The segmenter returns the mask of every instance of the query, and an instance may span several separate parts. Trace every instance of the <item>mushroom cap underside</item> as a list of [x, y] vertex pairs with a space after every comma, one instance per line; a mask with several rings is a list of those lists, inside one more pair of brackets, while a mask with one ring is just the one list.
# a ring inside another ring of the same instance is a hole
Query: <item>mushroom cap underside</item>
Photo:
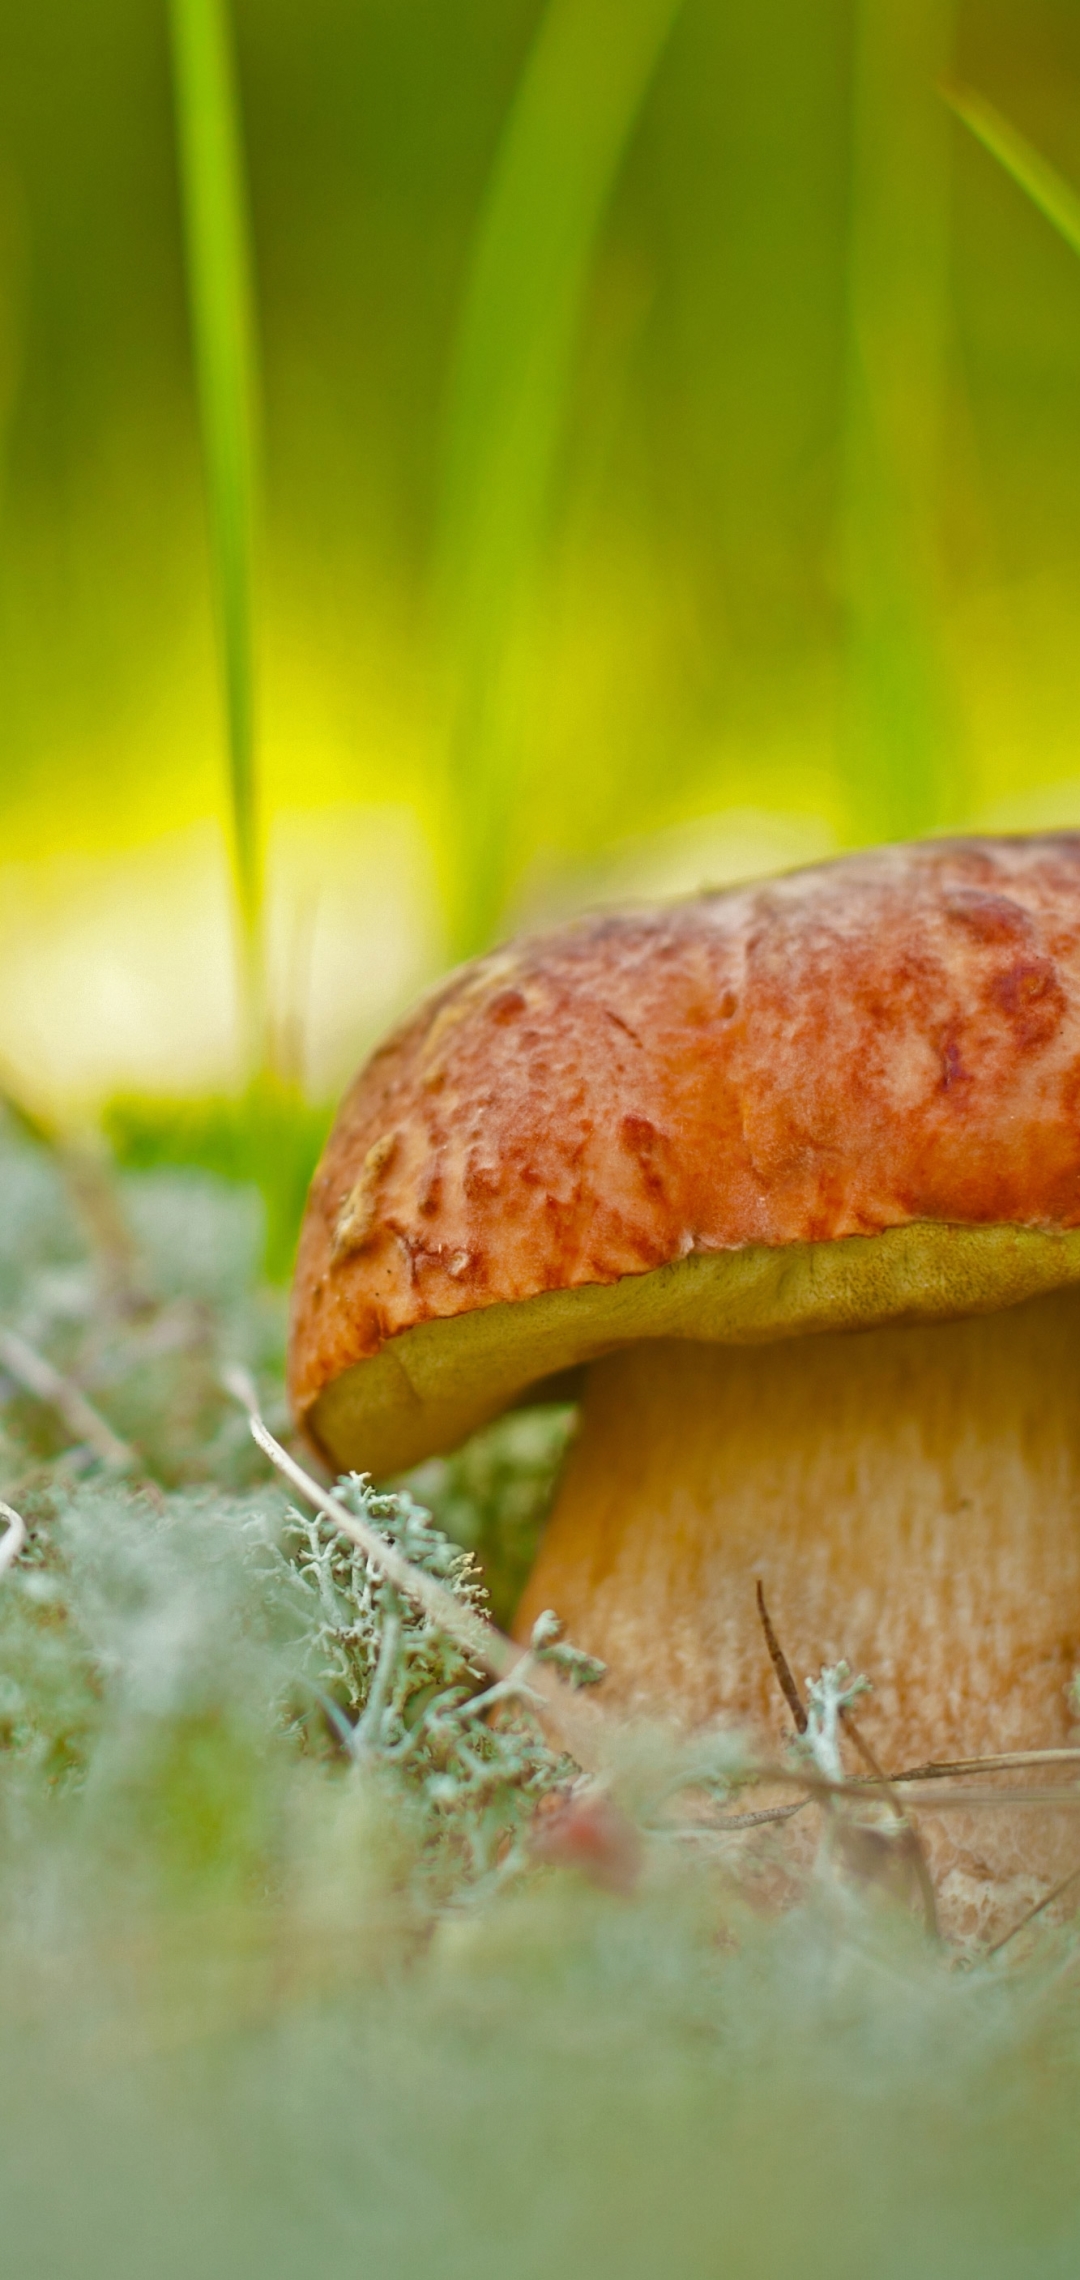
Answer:
[[530, 1391], [571, 1391], [571, 1371], [637, 1340], [668, 1338], [735, 1344], [765, 1342], [814, 1332], [859, 1330], [890, 1323], [930, 1322], [992, 1311], [1080, 1280], [1080, 1230], [1056, 1232], [1009, 1227], [970, 1228], [922, 1222], [865, 1239], [704, 1254], [612, 1284], [580, 1286], [417, 1325], [327, 1383], [307, 1416], [308, 1433], [339, 1466], [384, 1475], [405, 1469], [430, 1454], [452, 1448]]
[[385, 1473], [454, 1443], [536, 1383], [640, 1336], [745, 1340], [983, 1311], [1080, 1278], [1080, 1064], [1080, 834], [886, 848], [753, 887], [599, 916], [509, 946], [460, 970], [372, 1057], [346, 1098], [311, 1189], [294, 1290], [289, 1384], [300, 1423], [337, 1462]]

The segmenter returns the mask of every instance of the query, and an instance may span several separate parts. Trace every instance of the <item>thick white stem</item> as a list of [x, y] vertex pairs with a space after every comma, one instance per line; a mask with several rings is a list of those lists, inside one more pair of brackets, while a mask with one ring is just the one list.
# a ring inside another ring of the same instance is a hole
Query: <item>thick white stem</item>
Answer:
[[[1080, 1666], [1080, 1294], [1068, 1290], [989, 1316], [932, 1327], [903, 1327], [737, 1348], [680, 1342], [642, 1343], [592, 1365], [581, 1429], [518, 1621], [521, 1636], [541, 1606], [555, 1607], [575, 1641], [608, 1663], [607, 1700], [677, 1715], [691, 1726], [727, 1715], [777, 1739], [790, 1720], [771, 1665], [755, 1599], [760, 1579], [780, 1643], [798, 1681], [842, 1659], [873, 1682], [858, 1722], [889, 1772], [927, 1760], [1066, 1743], [1075, 1722], [1070, 1686]], [[1045, 1842], [1028, 1816], [999, 1815], [934, 1838], [940, 1873], [977, 1890], [1064, 1872], [1080, 1845], [1080, 1820], [1058, 1816]]]

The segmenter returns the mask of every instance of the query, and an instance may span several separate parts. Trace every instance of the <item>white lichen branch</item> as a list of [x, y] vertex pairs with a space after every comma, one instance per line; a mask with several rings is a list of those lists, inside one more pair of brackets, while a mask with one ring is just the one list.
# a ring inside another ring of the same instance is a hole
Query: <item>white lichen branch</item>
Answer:
[[27, 1541], [27, 1527], [20, 1514], [4, 1501], [0, 1500], [0, 1519], [6, 1523], [6, 1531], [0, 1543], [0, 1576], [10, 1569], [24, 1548]]
[[401, 1640], [402, 1625], [400, 1615], [391, 1610], [384, 1618], [378, 1658], [367, 1701], [358, 1722], [351, 1732], [351, 1745], [354, 1756], [359, 1757], [380, 1744], [385, 1711], [389, 1698]]
[[373, 1568], [455, 1642], [462, 1651], [500, 1683], [521, 1675], [521, 1665], [533, 1664], [528, 1674], [530, 1694], [570, 1755], [582, 1768], [593, 1769], [601, 1752], [601, 1730], [607, 1723], [597, 1708], [574, 1700], [557, 1670], [537, 1669], [533, 1645], [523, 1650], [477, 1612], [412, 1563], [369, 1522], [349, 1510], [333, 1492], [321, 1486], [278, 1442], [260, 1415], [255, 1387], [246, 1372], [234, 1368], [223, 1373], [223, 1384], [247, 1411], [253, 1439], [276, 1469], [307, 1503], [361, 1550]]
[[869, 1679], [862, 1675], [853, 1676], [845, 1660], [835, 1666], [823, 1669], [819, 1678], [806, 1680], [806, 1729], [799, 1746], [808, 1753], [820, 1775], [830, 1784], [843, 1784], [845, 1780], [840, 1744], [843, 1713], [871, 1689]]

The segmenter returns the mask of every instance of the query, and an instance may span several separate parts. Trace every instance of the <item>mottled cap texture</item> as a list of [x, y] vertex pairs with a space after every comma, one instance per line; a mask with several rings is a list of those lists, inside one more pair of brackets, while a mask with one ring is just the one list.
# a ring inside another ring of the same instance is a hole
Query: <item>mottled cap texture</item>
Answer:
[[[594, 916], [507, 946], [453, 974], [373, 1055], [347, 1094], [312, 1186], [296, 1269], [289, 1378], [297, 1419], [336, 1456], [363, 1457], [325, 1427], [329, 1388], [391, 1349], [412, 1384], [409, 1356], [461, 1336], [462, 1318], [580, 1291], [604, 1289], [703, 1257], [852, 1242], [913, 1225], [1065, 1231], [1080, 1226], [1080, 833], [1024, 838], [952, 840], [881, 849], [752, 886]], [[430, 1421], [389, 1439], [390, 1461], [412, 1461], [440, 1429]], [[537, 1376], [560, 1363], [550, 1339], [535, 1363]], [[372, 1468], [387, 1458], [374, 1419]]]

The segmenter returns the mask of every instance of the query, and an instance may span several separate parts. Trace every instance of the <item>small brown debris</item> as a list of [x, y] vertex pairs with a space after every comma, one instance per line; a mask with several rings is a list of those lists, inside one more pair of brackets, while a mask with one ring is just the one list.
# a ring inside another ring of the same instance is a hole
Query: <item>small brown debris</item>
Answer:
[[533, 1857], [544, 1864], [577, 1869], [599, 1888], [626, 1896], [633, 1891], [641, 1870], [641, 1842], [637, 1829], [602, 1790], [591, 1788], [552, 1801], [548, 1809], [538, 1814], [530, 1839]]

